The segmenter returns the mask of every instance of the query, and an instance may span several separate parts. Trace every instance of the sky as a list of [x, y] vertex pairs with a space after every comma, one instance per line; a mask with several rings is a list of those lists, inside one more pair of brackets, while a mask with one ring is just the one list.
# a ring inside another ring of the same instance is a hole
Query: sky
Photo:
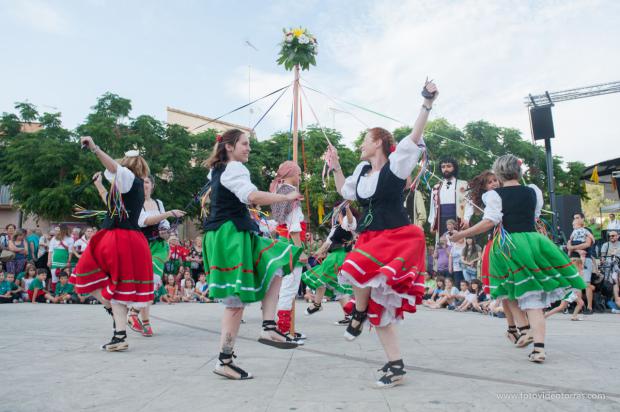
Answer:
[[[524, 96], [616, 81], [620, 81], [620, 1], [560, 1], [416, 1], [347, 0], [337, 1], [208, 1], [0, 0], [0, 112], [11, 112], [16, 101], [30, 101], [41, 111], [61, 111], [64, 127], [74, 128], [84, 120], [97, 98], [108, 91], [132, 100], [134, 117], [145, 113], [164, 121], [167, 105], [213, 118], [292, 82], [293, 75], [275, 63], [283, 28], [303, 26], [313, 33], [320, 43], [316, 66], [301, 74], [306, 85], [326, 93], [330, 98], [305, 89], [304, 124], [315, 123], [310, 106], [321, 124], [338, 129], [350, 144], [365, 127], [378, 126], [393, 129], [402, 124], [345, 105], [343, 100], [367, 107], [412, 125], [421, 104], [420, 90], [426, 77], [434, 79], [441, 91], [430, 118], [442, 117], [459, 127], [482, 118], [499, 126], [519, 128], [524, 139], [532, 139]], [[620, 93], [558, 103], [553, 109], [556, 137], [552, 144], [555, 155], [589, 164], [620, 156], [620, 135], [613, 123], [620, 117]], [[292, 95], [288, 92], [256, 128], [259, 139], [279, 130], [289, 130]], [[252, 127], [273, 102], [273, 97], [223, 119]]]

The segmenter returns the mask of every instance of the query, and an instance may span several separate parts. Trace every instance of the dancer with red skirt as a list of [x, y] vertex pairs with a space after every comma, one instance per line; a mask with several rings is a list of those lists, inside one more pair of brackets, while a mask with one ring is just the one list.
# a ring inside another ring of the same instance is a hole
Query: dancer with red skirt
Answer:
[[412, 172], [425, 148], [422, 135], [432, 104], [438, 93], [435, 83], [427, 82], [422, 92], [425, 99], [411, 134], [394, 147], [394, 138], [387, 130], [376, 127], [368, 130], [361, 146], [361, 161], [352, 175], [346, 179], [340, 167], [336, 149], [330, 145], [327, 154], [327, 160], [334, 170], [337, 190], [346, 200], [357, 200], [364, 208], [364, 214], [358, 225], [359, 238], [354, 248], [346, 257], [339, 274], [339, 281], [352, 285], [356, 302], [351, 321], [345, 333], [346, 340], [353, 340], [359, 336], [367, 319], [374, 327], [389, 361], [380, 369], [384, 374], [374, 385], [378, 388], [392, 387], [402, 382], [405, 372], [396, 331], [395, 324], [403, 319], [404, 312], [415, 312], [417, 304], [421, 303], [424, 292], [425, 250], [425, 239], [422, 229], [410, 223], [404, 204], [404, 190], [407, 179]]
[[70, 282], [75, 285], [75, 292], [79, 294], [90, 294], [99, 300], [114, 318], [114, 335], [110, 342], [102, 346], [103, 351], [122, 351], [128, 349], [126, 329], [128, 307], [139, 309], [146, 306], [153, 298], [153, 272], [149, 247], [145, 237], [140, 230], [138, 221], [144, 202], [144, 178], [149, 175], [149, 167], [137, 150], [128, 151], [123, 158], [118, 161], [113, 159], [96, 145], [91, 137], [81, 137], [81, 143], [95, 154], [106, 169], [104, 175], [111, 184], [110, 193], [108, 197], [108, 212], [101, 229], [90, 241], [70, 278]]

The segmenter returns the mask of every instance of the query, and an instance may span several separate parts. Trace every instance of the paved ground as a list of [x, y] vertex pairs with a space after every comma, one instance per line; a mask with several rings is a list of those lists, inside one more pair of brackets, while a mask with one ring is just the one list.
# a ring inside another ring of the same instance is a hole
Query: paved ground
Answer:
[[[336, 304], [327, 304], [325, 310], [311, 317], [298, 316], [298, 325], [310, 336], [304, 348], [285, 352], [256, 343], [260, 320], [258, 304], [248, 307], [236, 350], [239, 363], [257, 377], [253, 380], [242, 382], [228, 381], [211, 373], [217, 353], [217, 334], [222, 307], [216, 304], [156, 305], [152, 311], [156, 337], [146, 338], [130, 333], [130, 351], [123, 353], [104, 353], [97, 347], [110, 339], [110, 319], [99, 306], [13, 304], [0, 306], [1, 333], [0, 344], [0, 411], [209, 411], [459, 411], [503, 411], [520, 409], [528, 411], [620, 410], [620, 316], [610, 314], [588, 316], [584, 322], [571, 322], [565, 314], [552, 318], [548, 323], [547, 363], [539, 365], [526, 361], [528, 349], [515, 349], [503, 336], [506, 321], [475, 314], [421, 309], [419, 313], [408, 317], [400, 330], [405, 361], [408, 367], [407, 384], [390, 390], [375, 390], [370, 388], [384, 359], [376, 335], [368, 330], [354, 343], [342, 339], [343, 328], [330, 324], [342, 315]], [[603, 399], [583, 399], [592, 393]]]

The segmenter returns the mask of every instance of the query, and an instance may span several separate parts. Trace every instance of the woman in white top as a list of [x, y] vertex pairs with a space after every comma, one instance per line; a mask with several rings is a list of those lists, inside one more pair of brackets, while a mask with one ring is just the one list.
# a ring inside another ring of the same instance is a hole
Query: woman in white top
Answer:
[[358, 201], [364, 208], [364, 215], [358, 223], [359, 237], [354, 249], [346, 257], [339, 275], [340, 280], [353, 286], [356, 303], [351, 322], [345, 333], [345, 339], [352, 340], [361, 334], [363, 325], [367, 318], [374, 325], [389, 362], [381, 370], [385, 374], [375, 383], [378, 388], [390, 387], [400, 383], [405, 373], [396, 332], [395, 324], [403, 319], [404, 312], [415, 312], [417, 303], [421, 303], [424, 294], [425, 240], [423, 231], [417, 226], [411, 224], [403, 205], [405, 184], [425, 148], [422, 136], [433, 102], [438, 94], [435, 84], [427, 82], [423, 90], [424, 102], [410, 135], [406, 137], [394, 148], [394, 137], [386, 129], [374, 128], [368, 130], [361, 146], [361, 161], [352, 175], [346, 179], [340, 167], [336, 150], [330, 146], [327, 154], [329, 163], [334, 167], [336, 187], [344, 199]]

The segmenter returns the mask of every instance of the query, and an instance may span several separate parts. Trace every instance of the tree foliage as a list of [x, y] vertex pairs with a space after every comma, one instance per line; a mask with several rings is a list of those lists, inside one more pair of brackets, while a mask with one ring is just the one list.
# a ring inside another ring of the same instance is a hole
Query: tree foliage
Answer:
[[[80, 149], [77, 138], [81, 135], [90, 135], [101, 148], [114, 157], [120, 158], [126, 150], [139, 149], [149, 164], [156, 183], [154, 197], [161, 199], [168, 208], [188, 208], [193, 217], [200, 213], [194, 194], [206, 183], [207, 170], [201, 165], [209, 156], [215, 142], [215, 129], [193, 135], [179, 125], [168, 125], [148, 115], [131, 116], [131, 100], [107, 92], [98, 99], [84, 123], [72, 131], [62, 128], [60, 113], [39, 113], [30, 103], [16, 103], [16, 113], [3, 113], [0, 118], [0, 183], [11, 185], [13, 197], [25, 213], [32, 213], [51, 220], [69, 219], [74, 203], [91, 210], [104, 208], [91, 181], [92, 175], [103, 168], [93, 154]], [[460, 162], [460, 179], [470, 179], [485, 169], [489, 169], [497, 156], [510, 152], [522, 159], [528, 170], [524, 180], [537, 184], [546, 193], [546, 168], [544, 149], [523, 139], [518, 130], [496, 126], [485, 121], [474, 121], [459, 129], [443, 118], [428, 122], [425, 132], [425, 140], [429, 154], [431, 171], [439, 175], [439, 160], [445, 156], [452, 156]], [[351, 174], [359, 160], [359, 149], [364, 133], [355, 141], [355, 151], [344, 146], [342, 135], [336, 130], [310, 126], [300, 133], [300, 165], [304, 171], [302, 191], [307, 192], [312, 226], [317, 227], [317, 206], [323, 203], [327, 212], [339, 198], [334, 186], [333, 177], [328, 177], [325, 188], [322, 177], [323, 157], [327, 145], [324, 133], [339, 150], [341, 164], [346, 175]], [[253, 137], [251, 143], [252, 152], [248, 166], [253, 182], [262, 190], [267, 190], [280, 163], [291, 158], [291, 136], [289, 132], [279, 132], [260, 140]], [[573, 193], [587, 199], [585, 188], [579, 177], [585, 166], [580, 162], [570, 162], [563, 168], [561, 158], [555, 157], [554, 164], [557, 193]], [[43, 129], [34, 133], [21, 133], [20, 124], [39, 121]], [[411, 132], [410, 127], [401, 127], [392, 132], [399, 142]], [[429, 186], [420, 188], [428, 202]]]

